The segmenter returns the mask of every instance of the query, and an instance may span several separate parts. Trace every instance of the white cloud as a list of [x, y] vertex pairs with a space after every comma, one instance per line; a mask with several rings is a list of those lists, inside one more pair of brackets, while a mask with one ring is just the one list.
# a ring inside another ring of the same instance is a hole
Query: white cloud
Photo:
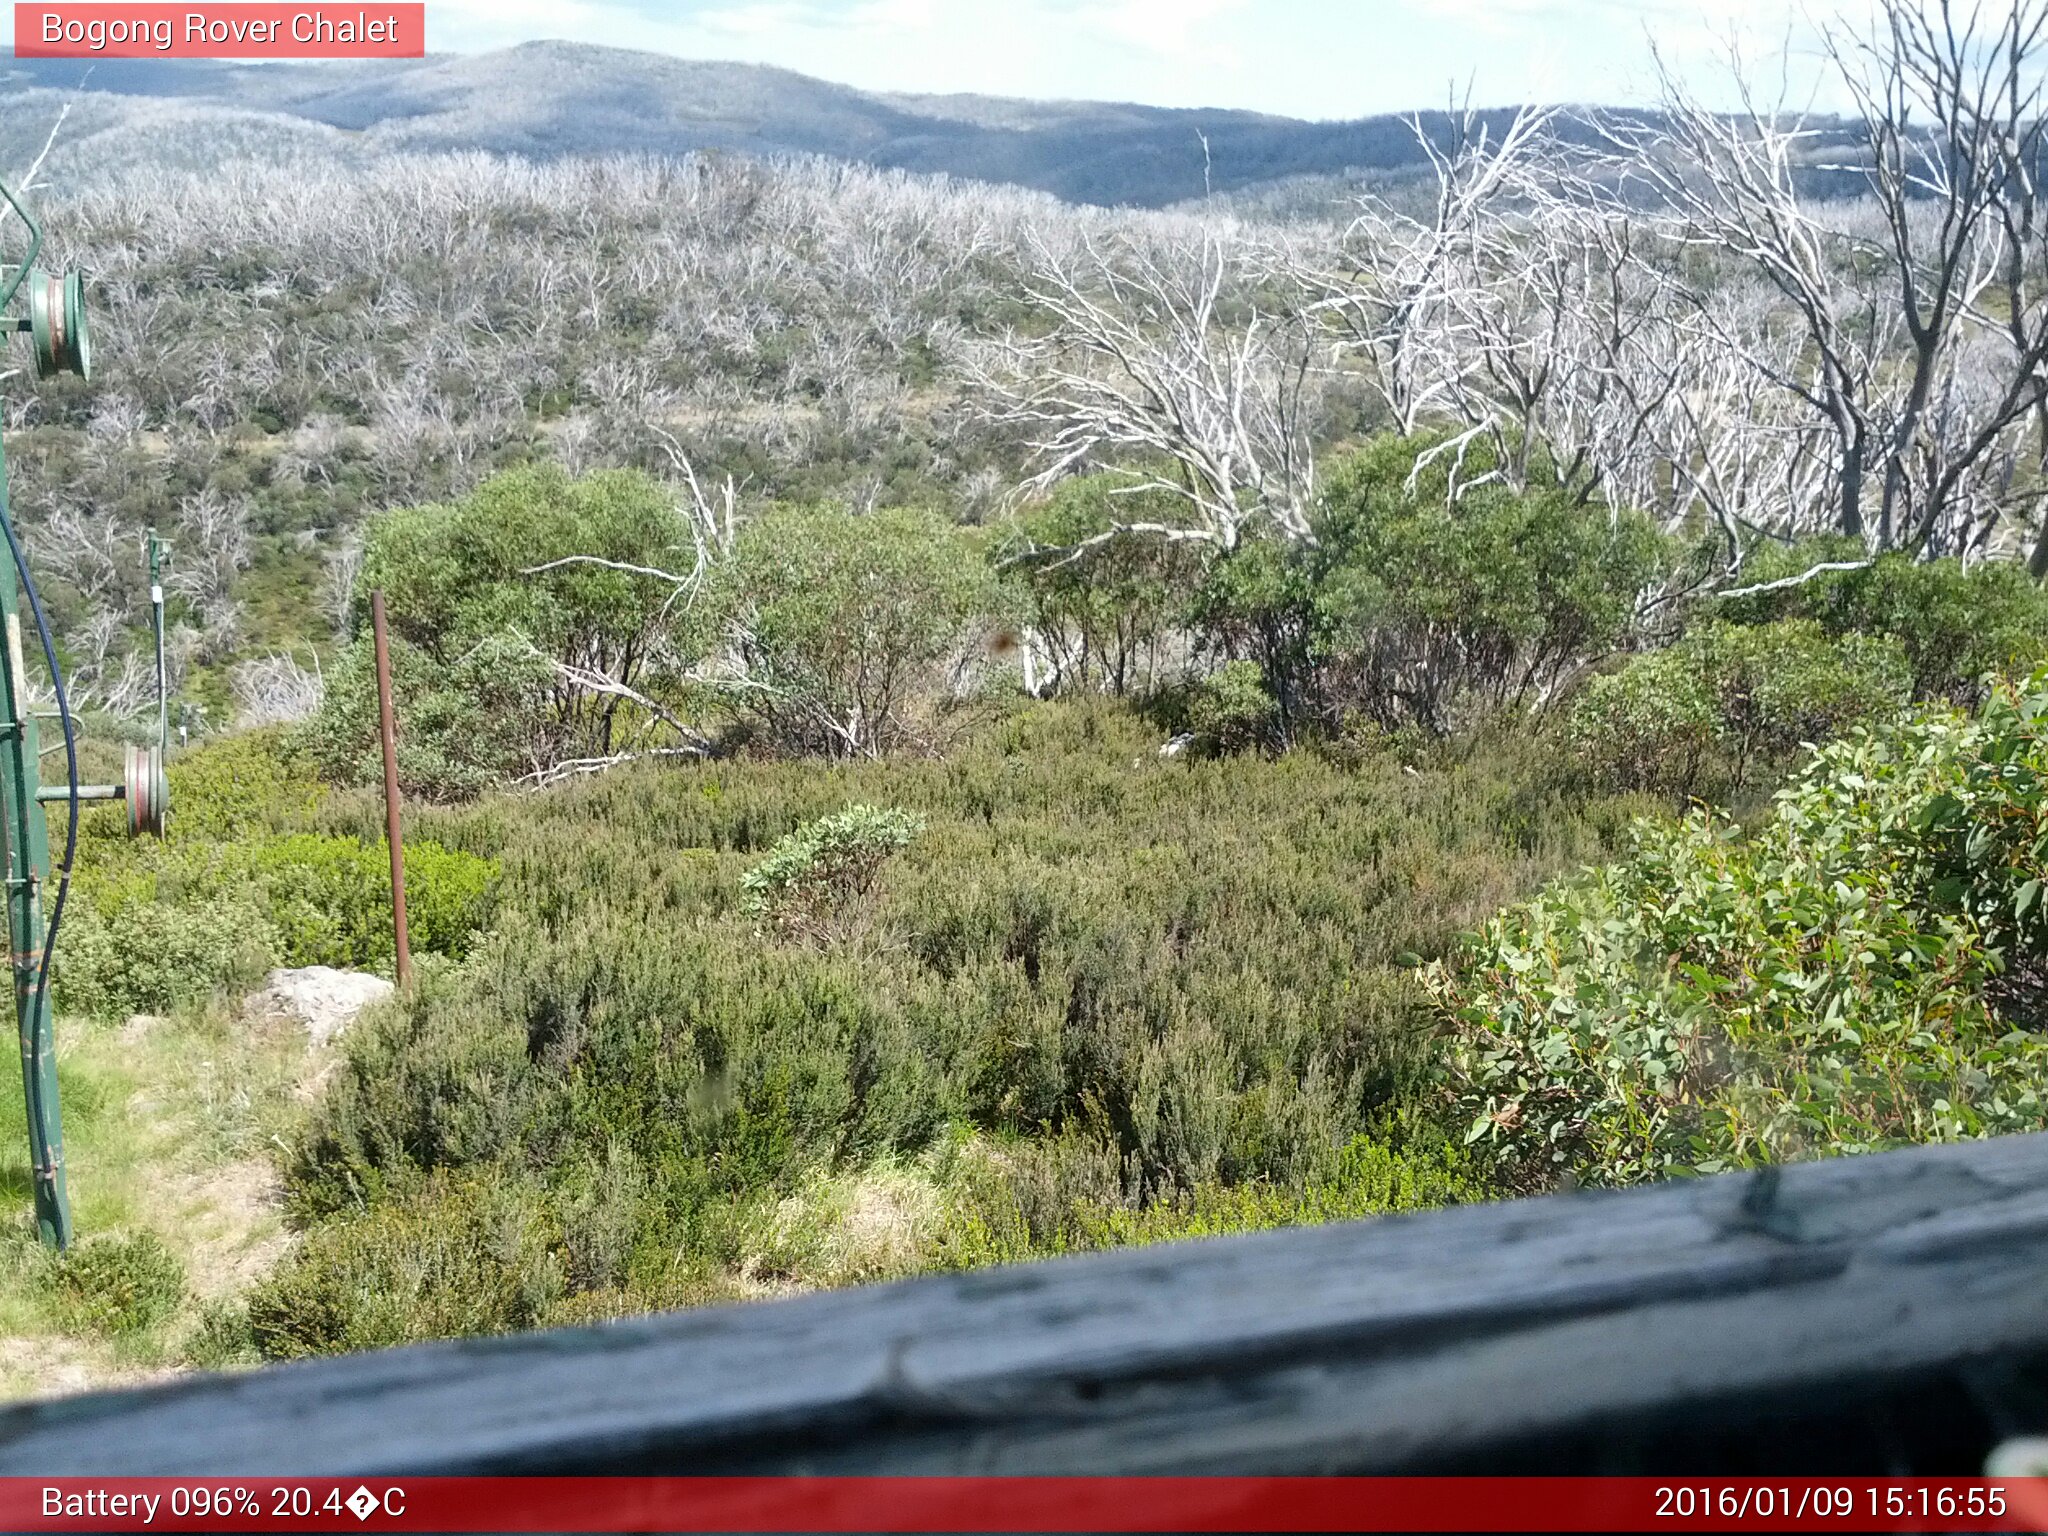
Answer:
[[710, 31], [745, 38], [779, 38], [796, 31], [832, 24], [831, 19], [810, 5], [776, 3], [765, 3], [723, 7], [704, 13], [698, 23]]
[[1219, 48], [1216, 37], [1204, 33], [1222, 16], [1245, 9], [1245, 0], [1119, 0], [1114, 4], [1085, 11], [1086, 24], [1115, 41], [1166, 56], [1183, 57], [1197, 53], [1213, 58], [1228, 58], [1228, 50]]
[[435, 0], [426, 11], [428, 42], [433, 51], [477, 51], [541, 37], [597, 42], [638, 20], [633, 11], [605, 0]]

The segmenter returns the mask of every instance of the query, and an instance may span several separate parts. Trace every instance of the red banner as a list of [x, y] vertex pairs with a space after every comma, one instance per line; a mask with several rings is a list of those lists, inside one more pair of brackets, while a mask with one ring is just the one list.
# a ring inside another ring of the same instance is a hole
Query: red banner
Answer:
[[1900, 1532], [2048, 1530], [2048, 1479], [1408, 1478], [837, 1478], [55, 1478], [0, 1478], [0, 1528], [8, 1531], [589, 1532], [1323, 1532], [1327, 1531], [1614, 1532], [1655, 1530]]
[[424, 3], [285, 4], [265, 3], [202, 3], [186, 6], [156, 3], [22, 3], [14, 7], [14, 53], [21, 58], [273, 58], [422, 57], [425, 51]]

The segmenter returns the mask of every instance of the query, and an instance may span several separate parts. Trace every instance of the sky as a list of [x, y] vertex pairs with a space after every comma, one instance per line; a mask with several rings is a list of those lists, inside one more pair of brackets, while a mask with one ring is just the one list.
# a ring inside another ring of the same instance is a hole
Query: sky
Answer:
[[701, 58], [767, 63], [870, 90], [1128, 101], [1171, 107], [1228, 107], [1328, 120], [1443, 105], [1455, 88], [1483, 106], [1531, 101], [1630, 104], [1651, 99], [1650, 38], [1705, 100], [1720, 98], [1729, 38], [1773, 72], [1789, 41], [1794, 95], [1812, 88], [1813, 12], [1788, 30], [1785, 0], [665, 0], [427, 0], [428, 47], [466, 53], [538, 38], [559, 38]]

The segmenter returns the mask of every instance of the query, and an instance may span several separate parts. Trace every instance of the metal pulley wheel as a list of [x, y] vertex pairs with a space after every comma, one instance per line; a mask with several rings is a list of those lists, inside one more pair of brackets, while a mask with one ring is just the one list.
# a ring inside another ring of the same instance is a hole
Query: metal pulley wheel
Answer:
[[168, 790], [162, 751], [159, 746], [141, 747], [131, 744], [127, 747], [124, 790], [130, 835], [164, 836], [169, 804]]
[[91, 343], [83, 275], [75, 269], [59, 276], [37, 267], [29, 272], [24, 285], [29, 302], [31, 339], [39, 378], [47, 378], [66, 371], [89, 380], [91, 371]]

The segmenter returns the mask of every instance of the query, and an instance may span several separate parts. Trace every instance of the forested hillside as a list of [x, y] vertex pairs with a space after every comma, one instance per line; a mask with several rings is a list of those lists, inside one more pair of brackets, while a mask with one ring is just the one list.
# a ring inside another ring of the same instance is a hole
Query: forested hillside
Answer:
[[[1162, 109], [1116, 102], [1040, 102], [959, 95], [882, 95], [755, 64], [688, 60], [581, 43], [537, 42], [483, 55], [239, 67], [203, 61], [100, 61], [89, 74], [76, 60], [0, 61], [0, 90], [18, 93], [20, 123], [0, 127], [0, 151], [11, 150], [37, 117], [83, 86], [82, 137], [52, 157], [53, 173], [71, 180], [92, 179], [111, 158], [160, 155], [166, 132], [183, 142], [178, 153], [213, 160], [261, 146], [269, 154], [310, 154], [355, 163], [378, 153], [476, 151], [542, 157], [720, 152], [762, 157], [817, 154], [878, 168], [1018, 185], [1088, 204], [1156, 207], [1290, 177], [1416, 170], [1428, 164], [1406, 119], [1396, 116], [1316, 123], [1243, 111]], [[1424, 113], [1427, 131], [1440, 141], [1453, 126], [1442, 111]]]

